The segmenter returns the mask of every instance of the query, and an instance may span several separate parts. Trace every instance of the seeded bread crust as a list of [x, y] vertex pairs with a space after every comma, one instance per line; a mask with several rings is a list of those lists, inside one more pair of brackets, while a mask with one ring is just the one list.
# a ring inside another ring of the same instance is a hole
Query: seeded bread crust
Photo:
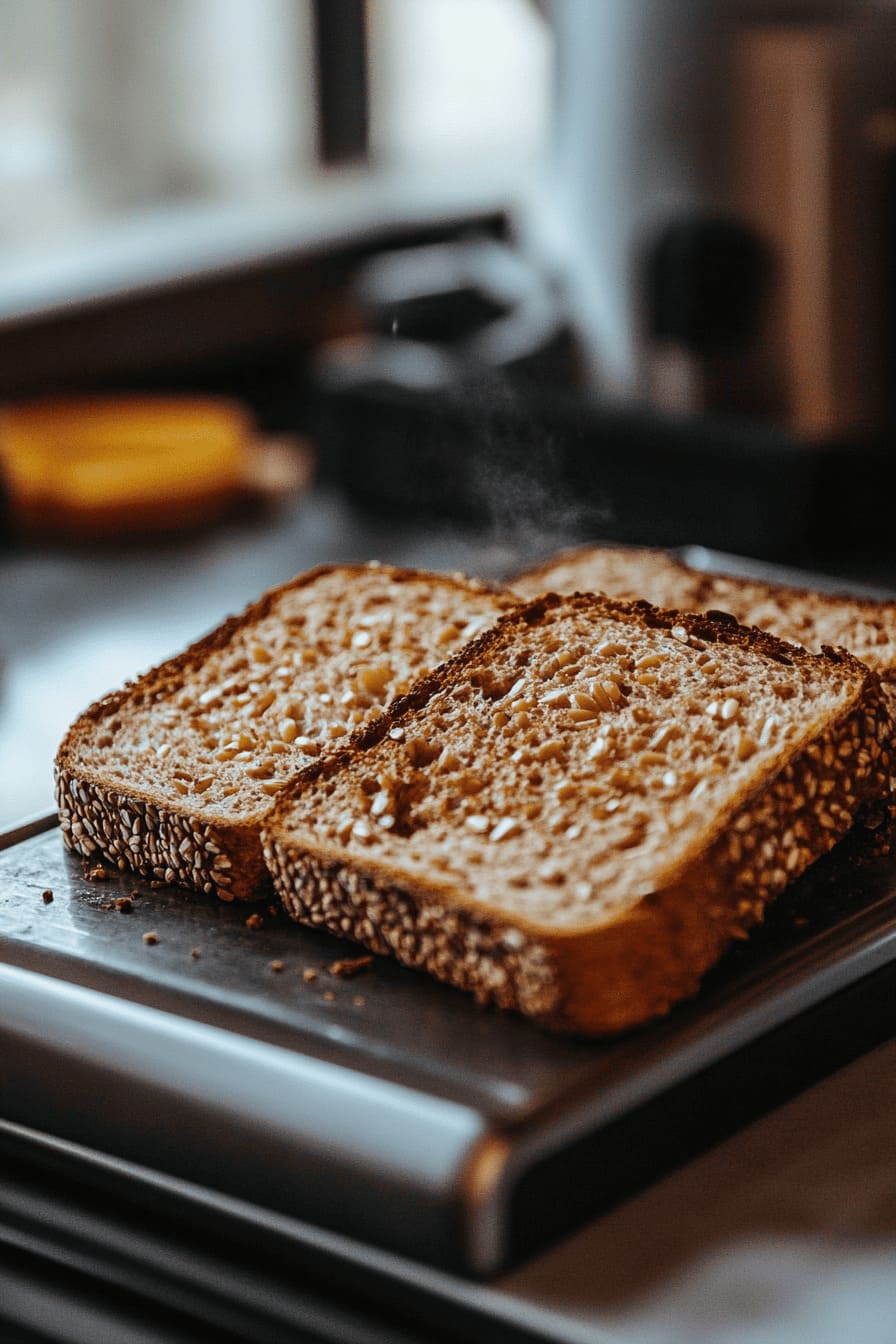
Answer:
[[[295, 919], [353, 939], [501, 1007], [516, 1010], [556, 1030], [591, 1035], [614, 1033], [667, 1012], [673, 1003], [696, 992], [702, 976], [733, 940], [745, 937], [772, 898], [847, 832], [859, 807], [888, 790], [890, 722], [877, 677], [843, 650], [814, 655], [720, 617], [694, 615], [578, 594], [565, 600], [549, 594], [510, 614], [419, 683], [383, 716], [357, 735], [350, 747], [305, 770], [279, 799], [263, 828], [264, 853], [285, 907]], [[600, 924], [558, 928], [471, 898], [459, 884], [433, 876], [422, 880], [355, 847], [325, 841], [294, 824], [294, 800], [340, 771], [363, 770], [363, 754], [405, 724], [434, 696], [535, 624], [562, 601], [573, 610], [623, 611], [644, 624], [668, 630], [682, 626], [698, 639], [750, 648], [778, 663], [818, 662], [820, 657], [845, 665], [857, 685], [853, 701], [818, 734], [719, 819], [710, 840], [691, 850], [658, 890], [647, 893], [622, 916]]]
[[[321, 565], [274, 589], [174, 657], [91, 705], [73, 724], [60, 745], [55, 763], [56, 799], [65, 846], [87, 859], [107, 861], [121, 870], [131, 868], [146, 877], [214, 893], [226, 901], [263, 899], [270, 891], [270, 877], [264, 861], [259, 836], [260, 824], [269, 805], [236, 819], [190, 804], [180, 807], [133, 779], [125, 790], [111, 783], [101, 770], [77, 765], [77, 747], [118, 715], [127, 715], [130, 707], [176, 694], [213, 653], [226, 648], [245, 628], [269, 615], [284, 594], [310, 586], [326, 575], [344, 575], [346, 585], [376, 570], [395, 584], [420, 579], [420, 571], [380, 565]], [[515, 605], [513, 597], [482, 582], [461, 576], [425, 575], [432, 583], [457, 590], [459, 608], [467, 593], [494, 593], [497, 612]]]

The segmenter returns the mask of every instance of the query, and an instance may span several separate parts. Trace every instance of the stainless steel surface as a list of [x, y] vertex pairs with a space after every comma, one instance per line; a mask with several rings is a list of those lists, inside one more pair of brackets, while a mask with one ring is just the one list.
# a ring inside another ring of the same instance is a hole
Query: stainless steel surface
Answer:
[[[896, 863], [839, 850], [817, 865], [771, 913], [767, 925], [709, 976], [700, 997], [652, 1028], [605, 1045], [556, 1039], [506, 1015], [482, 1011], [461, 995], [385, 960], [354, 980], [340, 981], [325, 970], [345, 945], [266, 912], [263, 929], [246, 928], [247, 911], [141, 882], [129, 874], [91, 881], [54, 829], [21, 841], [0, 854], [0, 1038], [5, 1066], [0, 1112], [4, 1118], [257, 1204], [424, 1260], [486, 1273], [507, 1262], [521, 1232], [519, 1194], [542, 1161], [569, 1159], [564, 1178], [589, 1189], [596, 1209], [611, 1173], [583, 1164], [574, 1146], [828, 997], [896, 960]], [[133, 912], [119, 913], [114, 898], [132, 892]], [[309, 985], [300, 974], [309, 966], [319, 973]], [[156, 946], [143, 943], [146, 931], [158, 933]]]
[[[365, 1320], [376, 1328], [381, 1310], [391, 1314], [390, 1344], [403, 1337], [397, 1322], [422, 1321], [424, 1339], [431, 1339], [427, 1325], [439, 1321], [443, 1338], [495, 1344], [534, 1344], [538, 1341], [595, 1341], [594, 1331], [559, 1322], [554, 1314], [483, 1283], [476, 1283], [244, 1200], [20, 1126], [0, 1121], [0, 1244], [18, 1244], [24, 1233], [40, 1239], [53, 1253], [75, 1221], [81, 1254], [109, 1268], [118, 1283], [134, 1270], [173, 1280], [178, 1288], [199, 1289], [234, 1311], [253, 1309], [283, 1325], [306, 1324], [309, 1289], [330, 1295], [325, 1311], [335, 1317], [333, 1338], [343, 1344], [348, 1334], [339, 1332], [340, 1319], [362, 1300]], [[57, 1173], [79, 1174], [111, 1196], [108, 1206], [83, 1216]], [[175, 1231], [166, 1223], [161, 1231], [140, 1213], [146, 1208], [176, 1210]], [[43, 1162], [51, 1178], [35, 1190], [24, 1173], [31, 1158]], [[19, 1227], [6, 1237], [3, 1214], [15, 1209]], [[8, 1156], [15, 1172], [7, 1190], [3, 1157]]]
[[[335, 980], [326, 969], [346, 946], [264, 910], [262, 929], [246, 928], [247, 911], [114, 873], [107, 882], [89, 879], [78, 861], [64, 853], [52, 816], [33, 818], [0, 836], [1, 1117], [102, 1152], [107, 1160], [140, 1163], [163, 1179], [192, 1179], [213, 1197], [243, 1199], [267, 1215], [298, 1218], [433, 1262], [488, 1274], [520, 1253], [520, 1240], [544, 1214], [561, 1208], [569, 1225], [624, 1192], [627, 1175], [601, 1137], [645, 1106], [662, 1105], [739, 1050], [758, 1049], [788, 1022], [813, 1040], [809, 1010], [853, 986], [869, 985], [896, 965], [896, 861], [868, 859], [854, 840], [820, 863], [770, 912], [767, 924], [708, 977], [700, 997], [650, 1029], [604, 1045], [551, 1038], [523, 1021], [479, 1010], [463, 996], [385, 960], [355, 980]], [[815, 577], [691, 547], [684, 556], [698, 566], [825, 586]], [[536, 1219], [522, 1197], [550, 1166], [550, 1194]], [[481, 548], [477, 561], [494, 569], [513, 560]], [[445, 562], [437, 538], [428, 557], [417, 540], [413, 559]], [[544, 1240], [563, 1230], [563, 1217], [545, 1220]], [[113, 908], [117, 895], [131, 896], [130, 914]], [[143, 944], [147, 931], [158, 932], [158, 945]]]

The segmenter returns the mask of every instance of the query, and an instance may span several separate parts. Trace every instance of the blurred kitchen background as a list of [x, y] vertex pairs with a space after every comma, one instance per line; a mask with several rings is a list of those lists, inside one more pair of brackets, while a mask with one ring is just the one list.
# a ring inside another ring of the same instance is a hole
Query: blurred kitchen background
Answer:
[[0, 0], [0, 826], [51, 805], [51, 758], [66, 724], [88, 701], [181, 646], [270, 585], [317, 561], [376, 558], [503, 576], [561, 546], [591, 539], [705, 546], [896, 588], [890, 481], [896, 398], [896, 3], [695, 0]]

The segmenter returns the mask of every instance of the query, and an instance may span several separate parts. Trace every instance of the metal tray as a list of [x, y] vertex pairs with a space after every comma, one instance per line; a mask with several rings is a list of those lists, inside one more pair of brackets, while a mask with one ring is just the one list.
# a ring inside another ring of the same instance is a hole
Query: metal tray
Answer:
[[[248, 911], [116, 873], [98, 882], [65, 850], [52, 817], [12, 831], [0, 845], [0, 1130], [118, 1164], [249, 1206], [266, 1217], [295, 1220], [410, 1259], [477, 1275], [491, 1275], [550, 1241], [668, 1167], [893, 1031], [896, 978], [896, 858], [874, 858], [854, 836], [806, 874], [769, 912], [767, 923], [708, 976], [699, 997], [654, 1026], [605, 1044], [557, 1039], [512, 1016], [477, 1008], [467, 997], [384, 959], [350, 980], [329, 973], [330, 963], [351, 953], [345, 944], [262, 908], [263, 927], [247, 927]], [[114, 908], [118, 896], [129, 896], [131, 912]]]

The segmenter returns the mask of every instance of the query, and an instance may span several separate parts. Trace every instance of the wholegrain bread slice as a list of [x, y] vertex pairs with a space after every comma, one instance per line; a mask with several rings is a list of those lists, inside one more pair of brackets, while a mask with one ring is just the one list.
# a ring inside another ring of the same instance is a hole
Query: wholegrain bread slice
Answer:
[[673, 554], [658, 548], [606, 544], [582, 547], [562, 552], [536, 567], [522, 571], [510, 580], [508, 586], [525, 598], [531, 599], [549, 590], [565, 594], [579, 591], [604, 593], [609, 596], [626, 600], [643, 599], [659, 607], [686, 610], [702, 610], [700, 603], [705, 575], [685, 565]]
[[733, 614], [741, 624], [762, 628], [784, 640], [818, 653], [824, 645], [846, 648], [880, 675], [892, 707], [896, 711], [896, 602], [868, 600], [845, 594], [832, 594], [737, 576], [703, 572], [689, 567], [667, 552], [658, 549], [607, 545], [588, 547], [562, 554], [540, 566], [517, 575], [509, 585], [522, 596], [531, 597], [549, 590], [561, 592], [592, 591], [627, 599], [643, 598], [660, 606], [696, 611], [722, 610]]
[[57, 801], [65, 844], [87, 858], [102, 859], [165, 882], [195, 887], [227, 899], [256, 899], [269, 884], [260, 845], [259, 827], [281, 787], [304, 766], [377, 715], [421, 673], [438, 663], [514, 604], [515, 599], [471, 580], [376, 565], [321, 566], [272, 591], [181, 654], [91, 706], [69, 729], [56, 759]]
[[888, 788], [890, 724], [876, 675], [842, 650], [812, 655], [731, 620], [665, 611], [581, 593], [567, 599], [549, 594], [511, 613], [426, 678], [339, 753], [308, 768], [279, 798], [262, 831], [266, 856], [286, 909], [297, 919], [345, 935], [488, 1000], [568, 1031], [605, 1034], [645, 1021], [697, 989], [702, 973], [761, 917], [768, 901], [847, 831], [858, 808]]

